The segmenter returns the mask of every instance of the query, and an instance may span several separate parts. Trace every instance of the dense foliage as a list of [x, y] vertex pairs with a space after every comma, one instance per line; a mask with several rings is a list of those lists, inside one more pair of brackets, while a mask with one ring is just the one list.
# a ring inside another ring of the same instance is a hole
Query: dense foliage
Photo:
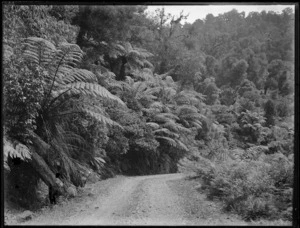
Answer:
[[25, 200], [32, 198], [40, 178], [48, 185], [54, 184], [52, 177], [54, 173], [61, 172], [63, 185], [67, 188], [83, 186], [90, 172], [96, 173], [103, 178], [119, 173], [138, 175], [177, 172], [177, 165], [182, 157], [194, 161], [210, 198], [216, 197], [223, 201], [226, 209], [236, 211], [246, 219], [269, 218], [291, 219], [294, 118], [294, 64], [294, 14], [288, 7], [279, 14], [272, 12], [252, 12], [247, 16], [234, 10], [215, 17], [209, 13], [204, 20], [197, 19], [193, 24], [181, 22], [187, 17], [183, 12], [179, 16], [167, 15], [164, 10], [158, 10], [152, 15], [147, 14], [143, 6], [57, 6], [8, 5], [4, 6], [3, 30], [4, 56], [3, 60], [4, 90], [4, 149], [5, 167], [11, 187], [18, 183], [22, 188], [10, 188], [10, 195], [25, 207], [30, 204]]

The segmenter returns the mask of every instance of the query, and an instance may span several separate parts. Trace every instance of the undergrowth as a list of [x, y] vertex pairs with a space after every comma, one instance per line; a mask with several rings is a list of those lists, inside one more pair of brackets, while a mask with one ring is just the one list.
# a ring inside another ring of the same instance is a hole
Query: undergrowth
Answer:
[[225, 211], [232, 211], [237, 213], [243, 217], [246, 221], [261, 219], [279, 219], [292, 221], [292, 205], [293, 183], [293, 163], [287, 159], [287, 157], [282, 154], [277, 153], [272, 155], [267, 155], [257, 160], [252, 160], [246, 161], [228, 160], [218, 164], [205, 166], [198, 168], [198, 175], [201, 176], [202, 185], [202, 189], [206, 191], [209, 199], [220, 199], [224, 204]]

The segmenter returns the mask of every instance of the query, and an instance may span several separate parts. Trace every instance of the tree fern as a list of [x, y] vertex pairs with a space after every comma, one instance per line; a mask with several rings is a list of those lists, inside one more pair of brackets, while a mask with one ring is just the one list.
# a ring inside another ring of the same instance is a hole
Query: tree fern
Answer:
[[127, 61], [126, 66], [130, 68], [131, 71], [138, 70], [140, 70], [145, 67], [150, 67], [154, 66], [146, 59], [153, 56], [153, 54], [152, 54], [146, 50], [141, 48], [134, 47], [128, 42], [124, 42], [122, 43], [113, 43], [111, 44], [109, 49], [108, 56], [113, 59], [117, 59], [120, 57], [125, 58]]
[[[78, 161], [71, 158], [70, 151], [78, 150], [76, 143], [63, 136], [63, 130], [62, 133], [55, 132], [55, 126], [63, 123], [68, 116], [74, 117], [75, 112], [84, 113], [96, 120], [106, 124], [122, 127], [117, 123], [106, 117], [102, 110], [93, 107], [92, 98], [102, 100], [98, 98], [106, 98], [117, 102], [122, 105], [125, 105], [121, 99], [111, 93], [105, 88], [98, 84], [98, 78], [93, 72], [83, 69], [76, 68], [83, 58], [83, 52], [77, 44], [61, 43], [57, 48], [51, 43], [44, 39], [40, 38], [31, 37], [24, 40], [24, 57], [32, 63], [37, 65], [47, 72], [45, 76], [45, 91], [42, 104], [39, 113], [38, 119], [41, 120], [37, 130], [40, 136], [48, 142], [50, 142], [53, 154], [59, 155], [64, 167], [65, 171], [70, 177], [73, 183], [78, 183]], [[106, 79], [110, 79], [110, 72], [107, 71], [102, 74]], [[85, 96], [86, 100], [82, 99]]]
[[199, 113], [197, 108], [191, 105], [180, 105], [176, 110], [176, 112], [179, 118], [180, 118], [180, 122], [186, 127], [191, 127], [202, 128], [202, 120], [205, 119], [205, 116], [200, 113]]

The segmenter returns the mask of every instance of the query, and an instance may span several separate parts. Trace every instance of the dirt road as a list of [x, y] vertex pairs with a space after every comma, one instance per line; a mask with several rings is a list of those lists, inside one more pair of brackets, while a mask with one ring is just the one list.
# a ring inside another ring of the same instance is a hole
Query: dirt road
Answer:
[[221, 211], [220, 207], [217, 203], [207, 200], [205, 196], [196, 191], [195, 186], [200, 183], [185, 179], [185, 174], [166, 174], [164, 175], [158, 175], [131, 177], [119, 176], [92, 184], [88, 185], [82, 193], [77, 197], [67, 202], [63, 202], [51, 208], [47, 208], [31, 220], [21, 225], [247, 225], [235, 215], [228, 215]]

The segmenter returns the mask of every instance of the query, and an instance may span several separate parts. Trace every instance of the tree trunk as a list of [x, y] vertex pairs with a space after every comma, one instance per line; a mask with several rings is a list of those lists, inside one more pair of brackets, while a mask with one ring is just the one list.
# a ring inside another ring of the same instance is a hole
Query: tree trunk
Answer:
[[61, 187], [62, 182], [60, 183], [58, 179], [57, 179], [55, 175], [51, 170], [47, 164], [41, 156], [35, 152], [35, 149], [31, 147], [31, 149], [30, 147], [32, 153], [31, 162], [32, 165], [39, 174], [41, 178], [48, 186], [52, 186], [59, 191], [60, 194], [64, 193], [63, 192], [62, 185]]
[[31, 140], [37, 153], [41, 156], [44, 157], [47, 155], [47, 151], [50, 149], [50, 145], [48, 144], [43, 140], [35, 133], [33, 131], [29, 131], [30, 137], [31, 135]]
[[126, 72], [125, 71], [126, 67], [125, 69], [125, 65], [127, 62], [127, 60], [125, 56], [123, 56], [119, 59], [121, 59], [121, 65], [120, 70], [116, 78], [116, 80], [121, 81], [125, 81]]
[[49, 187], [51, 186], [59, 191], [60, 194], [62, 194], [64, 190], [62, 187], [63, 184], [65, 188], [66, 187], [64, 183], [61, 180], [57, 179], [54, 173], [48, 165], [45, 160], [47, 157], [47, 152], [50, 148], [50, 145], [48, 144], [36, 134], [34, 132], [30, 131], [31, 140], [34, 146], [30, 146], [30, 150], [32, 153], [32, 159], [31, 163], [32, 165], [39, 174], [41, 178]]
[[[43, 167], [40, 167], [44, 169], [40, 169], [40, 168], [35, 166], [36, 169], [38, 173], [46, 179], [48, 179], [48, 181], [42, 178], [45, 183], [49, 186], [51, 185], [54, 186], [52, 178], [49, 179], [49, 175], [54, 177], [55, 180], [59, 182], [60, 181], [56, 179], [55, 175], [47, 164], [48, 160], [47, 159], [48, 150], [50, 149], [50, 145], [46, 143], [43, 139], [36, 134], [34, 132], [30, 131], [31, 140], [33, 144], [32, 149], [35, 153], [36, 161], [39, 161], [43, 163], [38, 163]], [[82, 185], [82, 181], [80, 177], [73, 172], [71, 172], [70, 176], [70, 180], [69, 178], [65, 179], [63, 179], [63, 183], [66, 191], [66, 187], [74, 184], [77, 187]], [[84, 169], [77, 164], [73, 164], [76, 165], [77, 170], [81, 170], [82, 172], [86, 171], [86, 170], [82, 171], [82, 169]], [[50, 171], [53, 175], [49, 174]], [[67, 156], [66, 159], [68, 159]]]

